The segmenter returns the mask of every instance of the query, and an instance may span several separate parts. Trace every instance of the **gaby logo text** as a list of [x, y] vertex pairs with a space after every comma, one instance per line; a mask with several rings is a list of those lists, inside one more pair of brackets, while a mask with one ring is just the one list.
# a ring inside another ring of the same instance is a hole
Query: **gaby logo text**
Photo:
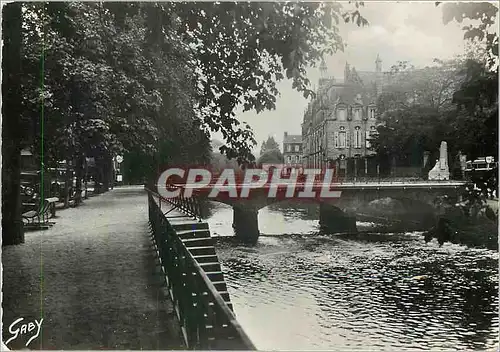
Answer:
[[334, 184], [334, 174], [332, 169], [323, 170], [319, 169], [305, 169], [295, 172], [284, 173], [282, 169], [267, 170], [259, 169], [250, 169], [240, 172], [236, 172], [232, 169], [226, 169], [216, 175], [209, 170], [202, 168], [192, 168], [187, 170], [180, 168], [171, 168], [164, 171], [158, 179], [158, 193], [165, 198], [174, 198], [180, 196], [191, 197], [196, 190], [204, 190], [209, 191], [208, 198], [216, 198], [222, 192], [231, 198], [248, 198], [252, 190], [259, 189], [267, 191], [267, 197], [276, 198], [281, 189], [280, 195], [286, 198], [339, 198], [342, 193], [331, 188]]
[[25, 346], [27, 346], [35, 339], [39, 336], [41, 327], [43, 321], [43, 317], [40, 321], [36, 320], [21, 324], [20, 323], [25, 319], [21, 317], [14, 321], [9, 327], [9, 331], [13, 336], [5, 342], [6, 345], [20, 336], [28, 334], [33, 334], [33, 336], [26, 342]]

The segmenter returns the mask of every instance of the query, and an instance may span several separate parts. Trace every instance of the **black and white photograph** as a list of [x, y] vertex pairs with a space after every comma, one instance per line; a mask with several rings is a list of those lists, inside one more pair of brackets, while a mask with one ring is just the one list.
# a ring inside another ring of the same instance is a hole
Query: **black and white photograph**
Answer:
[[499, 222], [498, 1], [293, 1], [84, 1], [1, 1], [1, 273], [1, 350], [393, 351], [499, 351]]

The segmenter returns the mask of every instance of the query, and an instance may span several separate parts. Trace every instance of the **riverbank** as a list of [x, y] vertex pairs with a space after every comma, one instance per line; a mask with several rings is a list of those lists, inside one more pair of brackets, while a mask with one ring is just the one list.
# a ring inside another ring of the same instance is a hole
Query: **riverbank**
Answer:
[[458, 243], [470, 246], [489, 249], [498, 251], [499, 246], [498, 239], [498, 199], [493, 200], [489, 199], [486, 202], [486, 207], [473, 216], [464, 216], [461, 212], [451, 211], [449, 216], [446, 217], [448, 221], [451, 231], [450, 238], [447, 240], [452, 243]]
[[[426, 241], [436, 237], [439, 243], [449, 242], [456, 244], [462, 244], [477, 248], [486, 248], [492, 250], [498, 250], [498, 200], [487, 200], [486, 203], [489, 209], [483, 209], [477, 215], [465, 216], [464, 211], [456, 207], [449, 207], [443, 214], [445, 220], [444, 223], [440, 220], [431, 230], [426, 233]], [[365, 214], [358, 214], [358, 220], [367, 221], [372, 221], [380, 225], [372, 227], [374, 232], [381, 231], [402, 232], [422, 229], [421, 219], [425, 219], [425, 208], [420, 214], [413, 208], [409, 208], [399, 201], [387, 198], [379, 200], [362, 210]], [[431, 226], [435, 222], [434, 217], [428, 217], [426, 221], [433, 221], [426, 226]]]
[[498, 251], [499, 246], [498, 239], [498, 221], [492, 221], [486, 218], [474, 219], [460, 218], [462, 219], [455, 219], [450, 225], [451, 229], [454, 231], [448, 241], [449, 242], [457, 244], [463, 244], [478, 248], [485, 248]]

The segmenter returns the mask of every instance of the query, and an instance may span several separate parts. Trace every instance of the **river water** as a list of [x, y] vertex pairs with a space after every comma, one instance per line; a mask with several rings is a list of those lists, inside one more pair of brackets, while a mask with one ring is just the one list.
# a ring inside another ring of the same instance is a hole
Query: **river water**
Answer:
[[260, 238], [256, 246], [248, 246], [237, 242], [233, 236], [231, 207], [218, 203], [210, 203], [208, 222], [216, 240], [217, 248], [237, 318], [258, 349], [271, 350], [371, 350], [494, 350], [498, 343], [498, 252], [446, 243], [441, 247], [434, 241], [426, 244], [421, 233], [382, 234], [369, 232], [370, 223], [358, 223], [358, 228], [367, 232], [353, 236], [320, 234], [314, 207], [294, 204], [275, 204], [259, 211]]

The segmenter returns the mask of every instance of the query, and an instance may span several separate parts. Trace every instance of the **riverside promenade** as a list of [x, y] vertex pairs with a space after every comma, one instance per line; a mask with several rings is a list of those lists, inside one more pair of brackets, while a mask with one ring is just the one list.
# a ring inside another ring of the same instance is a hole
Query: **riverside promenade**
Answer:
[[10, 349], [65, 349], [92, 350], [96, 349], [161, 350], [185, 349], [177, 318], [169, 299], [164, 293], [162, 275], [156, 260], [148, 230], [148, 198], [142, 186], [117, 187], [104, 194], [89, 198], [79, 207], [58, 211], [54, 226], [47, 230], [26, 232], [26, 244], [4, 247], [2, 251], [3, 293], [3, 342], [12, 337], [8, 327], [19, 318], [25, 319], [12, 328], [42, 319], [40, 335], [26, 347], [26, 342], [36, 333], [36, 329], [20, 336], [7, 344]]

